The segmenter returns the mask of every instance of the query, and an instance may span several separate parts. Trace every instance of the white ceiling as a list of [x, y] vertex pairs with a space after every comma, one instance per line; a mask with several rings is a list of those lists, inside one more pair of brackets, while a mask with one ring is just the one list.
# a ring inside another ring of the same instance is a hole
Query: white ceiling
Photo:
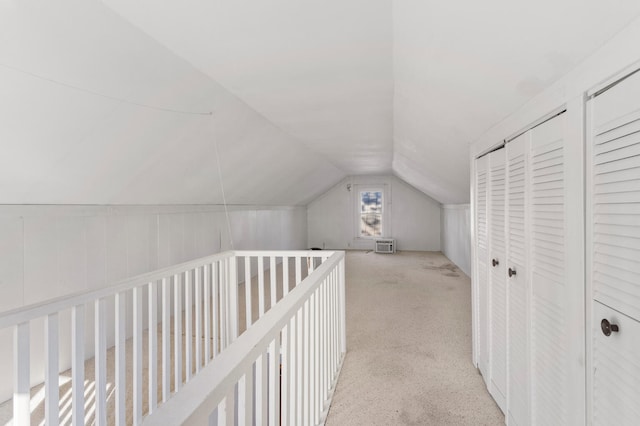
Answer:
[[[0, 204], [221, 204], [223, 200], [216, 156], [217, 142], [227, 202], [231, 204], [284, 205], [305, 204], [346, 174], [263, 117], [217, 83], [97, 1], [80, 0], [42, 1], [0, 1], [0, 144]], [[188, 113], [171, 112], [164, 109], [180, 110]]]
[[[469, 202], [468, 144], [576, 65], [640, 13], [638, 0], [563, 0], [459, 2], [404, 0], [272, 0], [267, 2], [192, 0], [178, 2], [111, 0], [61, 0], [54, 3], [36, 0], [0, 0], [0, 138], [4, 150], [0, 162], [0, 203], [95, 203], [100, 204], [221, 203], [214, 141], [218, 142], [227, 201], [236, 204], [304, 204], [348, 174], [395, 174], [442, 203]], [[162, 108], [194, 112], [213, 112], [213, 116], [168, 112]]]
[[387, 0], [310, 1], [276, 0], [258, 2], [251, 0], [218, 1], [200, 0], [176, 2], [105, 0], [108, 5], [180, 56], [220, 83], [278, 126], [349, 174], [390, 173], [392, 160], [392, 103], [393, 95], [391, 2]]

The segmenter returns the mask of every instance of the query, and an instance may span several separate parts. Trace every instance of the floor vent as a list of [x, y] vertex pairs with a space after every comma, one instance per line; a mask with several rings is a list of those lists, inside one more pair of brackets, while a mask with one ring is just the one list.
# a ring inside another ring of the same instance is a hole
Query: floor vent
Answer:
[[378, 253], [383, 253], [390, 254], [395, 253], [396, 250], [395, 239], [377, 239], [375, 242], [375, 252]]

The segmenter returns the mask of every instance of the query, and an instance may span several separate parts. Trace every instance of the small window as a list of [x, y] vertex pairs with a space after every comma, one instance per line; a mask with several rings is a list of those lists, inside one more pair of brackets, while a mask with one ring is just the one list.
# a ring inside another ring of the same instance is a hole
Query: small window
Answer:
[[360, 193], [360, 237], [378, 237], [382, 236], [382, 191], [364, 191]]

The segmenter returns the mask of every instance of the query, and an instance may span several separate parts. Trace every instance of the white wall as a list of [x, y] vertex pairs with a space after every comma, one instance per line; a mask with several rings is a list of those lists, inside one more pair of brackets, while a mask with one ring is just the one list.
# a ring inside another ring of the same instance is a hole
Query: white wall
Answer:
[[443, 205], [442, 208], [441, 250], [445, 256], [454, 263], [466, 274], [470, 277], [471, 271], [471, 261], [470, 257], [471, 243], [470, 208], [470, 204], [459, 204], [455, 205]]
[[[0, 312], [2, 312], [67, 294], [104, 287], [115, 281], [170, 265], [205, 256], [230, 248], [228, 227], [223, 209], [218, 206], [0, 206]], [[306, 211], [304, 207], [231, 207], [229, 212], [232, 237], [235, 249], [301, 249], [306, 247]], [[32, 383], [37, 383], [42, 377], [43, 334], [41, 321], [34, 321], [32, 325], [31, 354], [36, 366], [32, 371]], [[0, 377], [12, 377], [11, 345], [3, 345], [0, 349]], [[92, 312], [87, 308], [86, 356], [93, 355]], [[61, 315], [61, 342], [70, 342], [69, 314]], [[10, 398], [12, 380], [2, 380], [0, 384], [0, 401]], [[62, 350], [61, 355], [61, 368], [70, 366], [70, 354]], [[0, 330], [0, 342], [11, 342], [11, 330]]]
[[440, 251], [440, 204], [434, 200], [394, 176], [353, 176], [346, 178], [307, 206], [308, 240], [309, 246], [330, 249], [374, 249], [373, 240], [357, 238], [356, 199], [359, 187], [378, 186], [384, 188], [383, 207], [383, 220], [384, 236], [395, 238], [398, 250]]

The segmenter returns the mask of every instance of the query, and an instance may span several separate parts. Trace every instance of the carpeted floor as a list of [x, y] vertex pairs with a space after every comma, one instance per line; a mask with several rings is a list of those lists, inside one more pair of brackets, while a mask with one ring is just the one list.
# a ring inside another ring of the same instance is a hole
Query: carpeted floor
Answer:
[[470, 279], [439, 252], [403, 252], [392, 255], [376, 254], [372, 252], [348, 252], [346, 261], [347, 285], [347, 340], [348, 350], [326, 424], [330, 426], [369, 425], [504, 425], [504, 416], [488, 393], [481, 377], [471, 362], [471, 296]]

